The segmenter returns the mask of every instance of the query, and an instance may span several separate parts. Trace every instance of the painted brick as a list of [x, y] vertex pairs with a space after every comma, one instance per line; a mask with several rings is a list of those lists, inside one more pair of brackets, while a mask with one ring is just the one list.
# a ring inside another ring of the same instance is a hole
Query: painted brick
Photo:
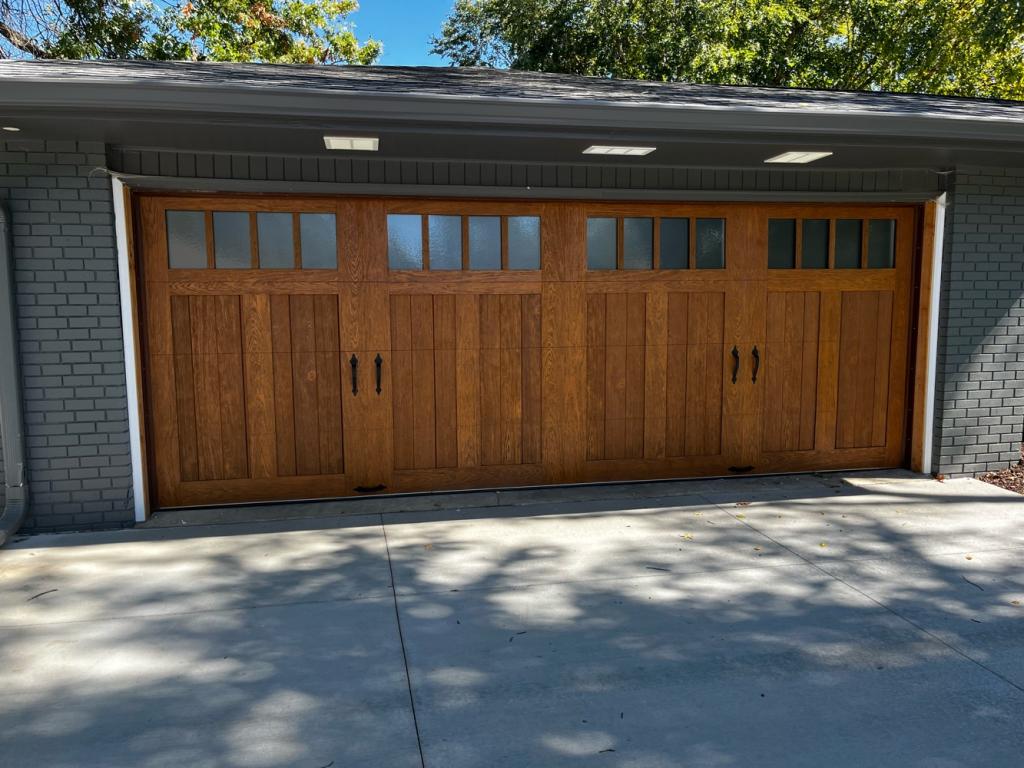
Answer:
[[1024, 332], [1019, 320], [1024, 314], [1024, 171], [993, 168], [960, 168], [952, 178], [943, 260], [944, 282], [940, 307], [938, 363], [945, 373], [937, 384], [934, 469], [947, 475], [974, 474], [1004, 468], [1019, 459], [1024, 422], [1024, 377], [1019, 358]]
[[[133, 520], [125, 394], [110, 181], [94, 170], [105, 165], [105, 145], [95, 143], [7, 141], [0, 149], [0, 161], [7, 165], [0, 191], [11, 209], [25, 412], [27, 474], [32, 490], [32, 513], [26, 529], [41, 531], [120, 526]], [[104, 379], [104, 364], [116, 364], [120, 377], [109, 371]], [[99, 313], [101, 298], [108, 306]]]

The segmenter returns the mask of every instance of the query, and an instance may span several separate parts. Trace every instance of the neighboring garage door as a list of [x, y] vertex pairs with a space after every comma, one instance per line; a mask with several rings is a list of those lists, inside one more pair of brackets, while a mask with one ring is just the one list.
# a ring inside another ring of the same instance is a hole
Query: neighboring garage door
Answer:
[[918, 210], [908, 206], [563, 203], [146, 195], [138, 198], [148, 453], [159, 507], [459, 488], [899, 465], [904, 461], [912, 279]]

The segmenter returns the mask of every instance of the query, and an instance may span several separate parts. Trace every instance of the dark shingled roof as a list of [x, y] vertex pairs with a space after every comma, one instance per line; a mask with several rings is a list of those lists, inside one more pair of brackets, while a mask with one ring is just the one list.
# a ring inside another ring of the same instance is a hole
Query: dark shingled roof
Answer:
[[114, 89], [124, 86], [164, 86], [182, 88], [291, 91], [431, 97], [440, 99], [519, 100], [536, 103], [579, 103], [714, 110], [799, 111], [887, 116], [911, 115], [949, 119], [1024, 121], [1024, 102], [1015, 102], [887, 93], [830, 91], [634, 81], [482, 68], [280, 65], [197, 62], [12, 60], [0, 62], [0, 82], [44, 82], [108, 84]]

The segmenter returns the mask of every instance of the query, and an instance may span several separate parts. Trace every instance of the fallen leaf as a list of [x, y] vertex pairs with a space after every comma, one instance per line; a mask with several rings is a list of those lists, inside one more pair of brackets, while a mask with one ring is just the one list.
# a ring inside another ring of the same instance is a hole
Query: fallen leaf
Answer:
[[689, 541], [693, 540], [693, 535], [690, 533], [684, 533], [679, 537], [685, 540]]
[[1014, 600], [1010, 602], [1012, 603], [1010, 604], [1017, 606], [1021, 605], [1021, 601], [1019, 600]]
[[827, 548], [828, 544], [824, 541], [823, 541], [819, 543], [819, 547], [823, 548]]
[[431, 550], [434, 548], [433, 547], [432, 543], [427, 543], [423, 545], [423, 548], [427, 550]]
[[762, 548], [758, 546], [753, 547], [754, 551], [761, 551]]
[[738, 507], [742, 507], [749, 506], [750, 502], [746, 501], [740, 501], [742, 502], [737, 502], [736, 505]]
[[973, 560], [973, 556], [971, 555], [966, 555], [965, 558], [967, 560]]

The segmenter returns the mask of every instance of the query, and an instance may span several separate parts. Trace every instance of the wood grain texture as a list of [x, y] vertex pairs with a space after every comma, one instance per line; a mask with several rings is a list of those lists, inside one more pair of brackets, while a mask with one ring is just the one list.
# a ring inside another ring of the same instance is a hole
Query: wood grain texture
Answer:
[[[562, 202], [174, 195], [144, 195], [137, 205], [145, 331], [147, 428], [159, 505], [351, 494], [379, 486], [391, 491], [718, 474], [749, 464], [756, 471], [899, 465], [906, 447], [907, 403], [914, 403], [917, 430], [919, 397], [908, 400], [908, 362], [921, 360], [910, 313], [917, 210], [907, 206]], [[338, 241], [337, 270], [168, 270], [165, 210], [273, 211], [335, 213]], [[541, 216], [541, 269], [529, 272], [389, 271], [386, 216], [390, 212]], [[726, 222], [726, 267], [719, 270], [587, 271], [585, 233], [587, 216], [721, 218]], [[767, 220], [771, 218], [891, 218], [897, 221], [896, 267], [889, 269], [831, 270], [767, 270]], [[358, 358], [358, 393], [351, 392], [349, 358]], [[730, 380], [734, 345], [742, 363], [735, 385]], [[759, 379], [752, 380], [754, 347], [762, 353]], [[376, 357], [381, 356], [381, 393], [375, 392]]]

